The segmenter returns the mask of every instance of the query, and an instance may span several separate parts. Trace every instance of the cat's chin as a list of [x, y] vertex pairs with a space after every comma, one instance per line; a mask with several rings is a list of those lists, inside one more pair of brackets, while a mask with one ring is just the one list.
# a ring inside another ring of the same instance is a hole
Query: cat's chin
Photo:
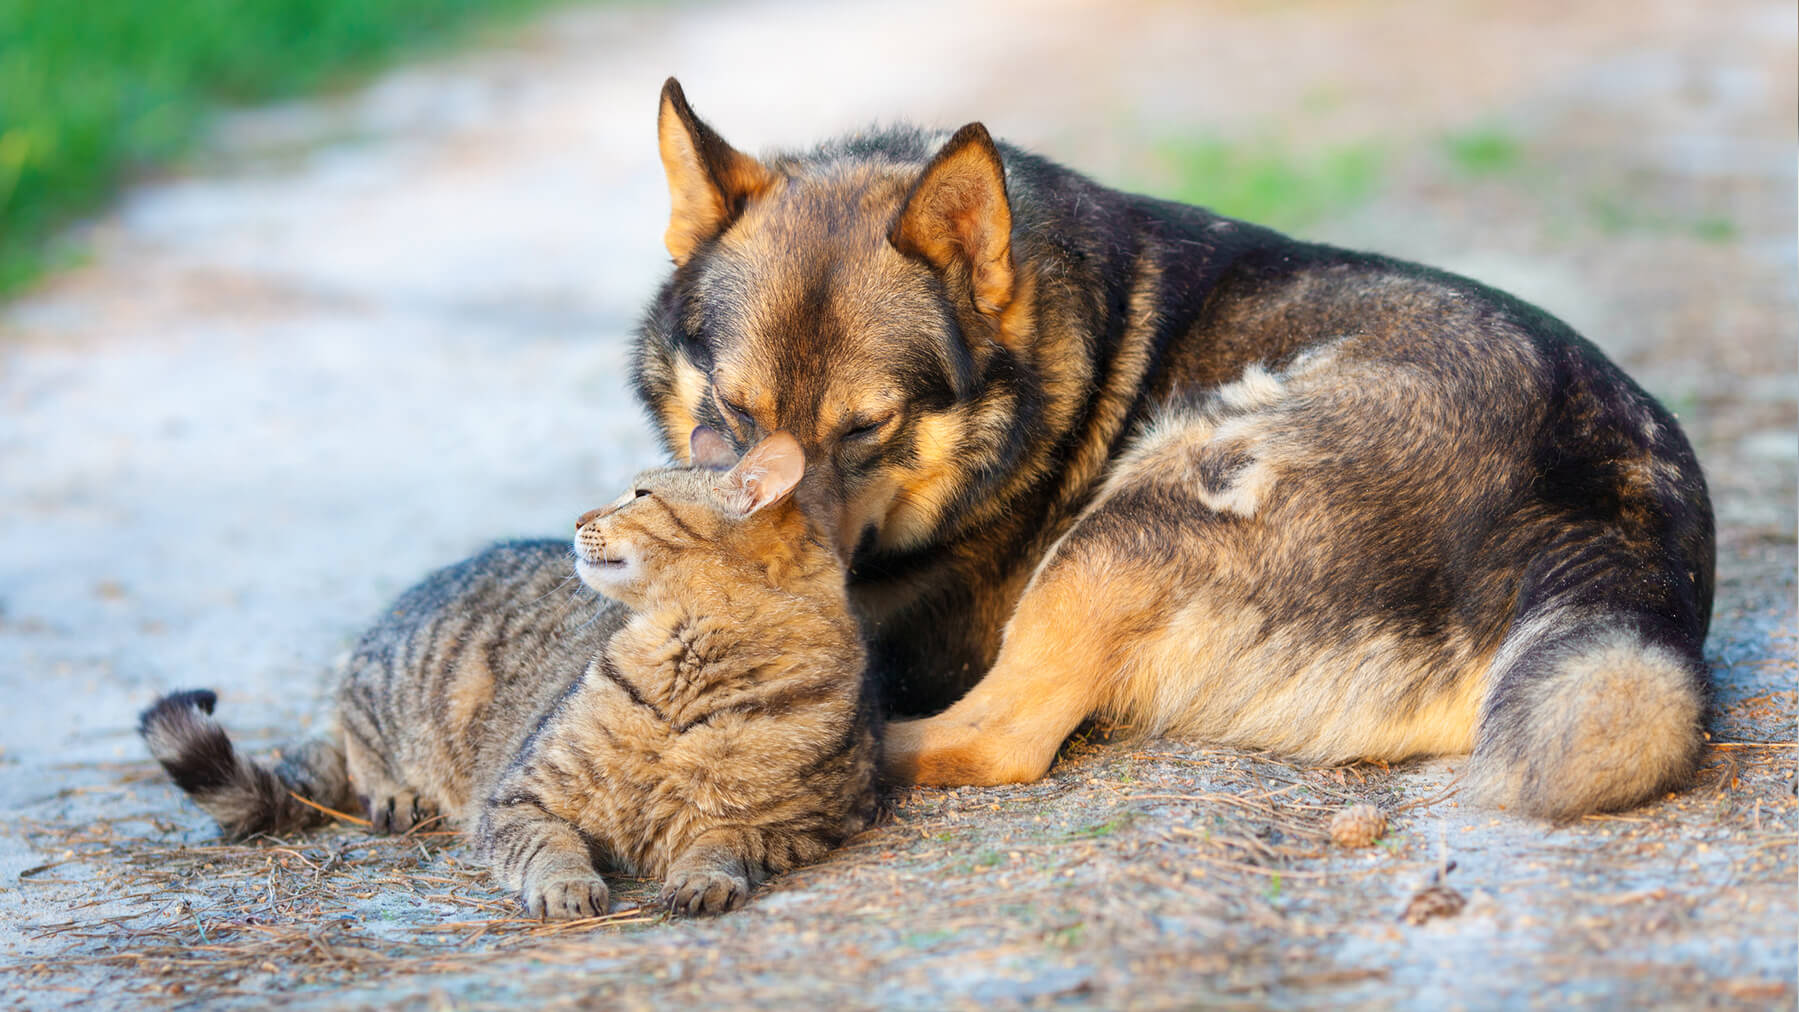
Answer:
[[596, 562], [591, 562], [586, 559], [578, 559], [576, 563], [576, 573], [583, 583], [595, 590], [604, 593], [622, 586], [631, 574], [632, 569], [627, 560], [603, 560]]

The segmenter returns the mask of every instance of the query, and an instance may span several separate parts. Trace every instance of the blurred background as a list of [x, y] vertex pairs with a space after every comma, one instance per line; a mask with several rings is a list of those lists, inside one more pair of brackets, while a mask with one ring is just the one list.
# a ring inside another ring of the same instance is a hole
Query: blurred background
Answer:
[[251, 4], [198, 0], [72, 3], [8, 0], [0, 6], [0, 234], [0, 292], [19, 286], [47, 267], [45, 239], [58, 226], [101, 205], [121, 184], [157, 168], [176, 164], [200, 142], [212, 116], [219, 108], [342, 89], [394, 58], [438, 49], [549, 4], [530, 0], [280, 0]]
[[[658, 89], [674, 73], [703, 118], [745, 151], [799, 146], [875, 121], [904, 120], [952, 129], [968, 121], [1112, 184], [1213, 206], [1299, 235], [1428, 262], [1512, 291], [1572, 323], [1678, 414], [1704, 465], [1719, 515], [1718, 600], [1707, 650], [1719, 688], [1715, 733], [1774, 745], [1730, 751], [1651, 837], [1609, 836], [1610, 822], [1557, 830], [1506, 820], [1459, 825], [1460, 882], [1536, 882], [1500, 895], [1515, 917], [1404, 935], [1325, 876], [1342, 916], [1281, 928], [1282, 877], [1254, 880], [1259, 912], [1165, 931], [1163, 914], [1228, 917], [1188, 873], [1157, 879], [1135, 849], [1164, 828], [1121, 829], [1090, 877], [982, 856], [970, 838], [919, 827], [964, 826], [987, 797], [957, 799], [943, 822], [902, 821], [865, 860], [903, 875], [854, 879], [842, 903], [888, 912], [912, 1004], [990, 1004], [982, 962], [924, 955], [945, 915], [1004, 921], [1022, 976], [1064, 991], [992, 991], [1098, 1005], [1279, 1004], [1278, 990], [1179, 991], [1265, 962], [1287, 979], [1300, 936], [1341, 935], [1354, 1006], [1599, 1002], [1762, 1003], [1794, 993], [1790, 748], [1799, 727], [1794, 499], [1799, 467], [1799, 261], [1795, 254], [1799, 36], [1792, 0], [1216, 0], [576, 3], [523, 0], [0, 0], [0, 699], [0, 950], [35, 968], [18, 1000], [43, 1008], [81, 1001], [81, 987], [163, 987], [136, 962], [130, 931], [55, 932], [101, 915], [203, 942], [207, 929], [186, 905], [152, 922], [74, 855], [77, 838], [196, 843], [212, 832], [145, 759], [134, 717], [159, 691], [210, 685], [246, 748], [288, 741], [312, 722], [334, 659], [403, 587], [501, 536], [558, 536], [662, 453], [628, 390], [630, 332], [669, 263], [661, 242], [669, 205], [653, 134]], [[801, 892], [719, 925], [866, 987], [865, 937], [817, 920]], [[1137, 760], [1117, 755], [1116, 778], [1039, 784], [985, 815], [994, 831], [1069, 803], [1110, 813]], [[642, 934], [658, 975], [711, 945], [683, 928]], [[370, 920], [436, 930], [443, 911], [397, 887]], [[1049, 847], [1078, 864], [1134, 813], [1121, 808]], [[1394, 795], [1441, 800], [1447, 760], [1395, 772]], [[1114, 980], [1053, 968], [1076, 957], [1135, 968]], [[531, 965], [494, 979], [565, 985], [527, 950]], [[562, 1001], [614, 976], [617, 960], [582, 970]], [[1438, 861], [1445, 808], [1407, 862]], [[242, 978], [252, 1004], [267, 1001], [291, 975]], [[1579, 979], [1560, 991], [1531, 990], [1557, 964]], [[1042, 917], [1017, 915], [1019, 897], [1048, 896]], [[943, 915], [932, 897], [973, 888]]]
[[504, 534], [558, 534], [660, 452], [626, 390], [628, 334], [668, 263], [660, 242], [668, 203], [652, 133], [659, 85], [678, 74], [699, 113], [744, 150], [798, 146], [871, 122], [901, 119], [950, 128], [971, 121], [1111, 184], [1199, 203], [1307, 236], [1434, 263], [1510, 290], [1569, 320], [1675, 410], [1701, 449], [1722, 519], [1721, 613], [1763, 616], [1727, 635], [1754, 638], [1791, 626], [1796, 421], [1795, 12], [1790, 2], [1640, 3], [1460, 0], [1304, 2], [553, 3], [546, 0], [93, 0], [85, 4], [0, 0], [0, 515], [0, 667], [83, 687], [15, 736], [64, 749], [70, 735], [104, 752], [132, 749], [129, 714], [152, 692], [224, 669], [273, 720], [385, 599], [426, 571]]

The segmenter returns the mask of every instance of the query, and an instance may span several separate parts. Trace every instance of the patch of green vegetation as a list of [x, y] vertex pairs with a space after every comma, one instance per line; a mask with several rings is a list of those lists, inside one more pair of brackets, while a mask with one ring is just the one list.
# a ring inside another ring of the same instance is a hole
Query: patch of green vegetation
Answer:
[[1005, 858], [1004, 854], [996, 850], [984, 850], [977, 857], [975, 863], [978, 867], [987, 868], [1000, 864]]
[[1457, 168], [1470, 175], [1495, 175], [1514, 170], [1522, 163], [1523, 147], [1512, 134], [1498, 127], [1481, 127], [1450, 134], [1443, 138], [1443, 150]]
[[1692, 223], [1692, 232], [1697, 237], [1710, 242], [1727, 242], [1737, 237], [1738, 229], [1734, 220], [1720, 216], [1706, 216]]
[[1595, 225], [1603, 232], [1615, 234], [1642, 228], [1646, 225], [1649, 219], [1642, 211], [1614, 197], [1604, 194], [1595, 194], [1588, 201], [1589, 215]]
[[1739, 230], [1735, 221], [1725, 216], [1713, 214], [1690, 218], [1629, 202], [1612, 194], [1595, 193], [1588, 196], [1587, 205], [1590, 218], [1600, 230], [1609, 234], [1637, 233], [1688, 234], [1708, 242], [1727, 242], [1738, 238]]
[[1064, 834], [1063, 839], [1068, 840], [1095, 839], [1107, 837], [1136, 820], [1137, 812], [1125, 811], [1104, 822], [1091, 824], [1073, 829]]
[[490, 24], [549, 6], [555, 0], [16, 0], [0, 0], [0, 295], [58, 263], [45, 245], [52, 230], [101, 205], [125, 179], [145, 168], [169, 163], [191, 147], [214, 110], [223, 105], [265, 101], [341, 86], [364, 76], [394, 55], [457, 41], [476, 25]]
[[1238, 144], [1212, 139], [1192, 139], [1166, 143], [1158, 152], [1169, 183], [1158, 188], [1167, 198], [1205, 206], [1220, 214], [1282, 229], [1298, 228], [1353, 207], [1373, 197], [1380, 187], [1385, 154], [1373, 143], [1342, 146], [1315, 153], [1302, 153], [1275, 139]]
[[1270, 876], [1269, 882], [1265, 892], [1266, 898], [1271, 902], [1278, 900], [1280, 898], [1282, 890], [1282, 879], [1279, 873], [1277, 872]]
[[932, 930], [907, 933], [901, 937], [901, 944], [910, 948], [921, 949], [930, 948], [954, 937], [956, 932], [945, 929]]
[[1045, 941], [1052, 947], [1064, 949], [1072, 949], [1078, 947], [1084, 939], [1085, 933], [1085, 925], [1081, 921], [1052, 931], [1045, 937]]

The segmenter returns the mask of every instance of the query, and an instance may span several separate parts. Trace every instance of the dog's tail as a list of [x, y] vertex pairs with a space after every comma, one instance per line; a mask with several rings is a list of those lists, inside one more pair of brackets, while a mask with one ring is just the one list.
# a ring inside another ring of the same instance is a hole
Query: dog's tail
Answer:
[[164, 696], [140, 715], [139, 730], [153, 755], [181, 789], [215, 819], [227, 837], [239, 839], [259, 833], [279, 834], [319, 824], [329, 816], [293, 797], [297, 794], [324, 806], [342, 810], [354, 803], [343, 751], [330, 740], [318, 739], [297, 746], [272, 768], [256, 764], [239, 755], [222, 726], [211, 716], [217, 697], [211, 690], [190, 690]]
[[1709, 586], [1669, 595], [1677, 576], [1591, 545], [1584, 551], [1554, 554], [1527, 578], [1516, 616], [1492, 663], [1467, 781], [1478, 800], [1555, 821], [1639, 804], [1690, 781], [1704, 749], [1703, 723], [1710, 700], [1709, 673], [1701, 651], [1709, 605]]

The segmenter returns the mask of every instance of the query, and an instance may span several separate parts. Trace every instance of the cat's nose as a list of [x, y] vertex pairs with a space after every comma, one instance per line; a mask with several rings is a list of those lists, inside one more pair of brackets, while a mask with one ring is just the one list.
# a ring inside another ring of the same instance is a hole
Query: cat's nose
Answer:
[[592, 521], [602, 516], [609, 510], [606, 506], [588, 511], [578, 518], [575, 525], [577, 532], [583, 527]]

